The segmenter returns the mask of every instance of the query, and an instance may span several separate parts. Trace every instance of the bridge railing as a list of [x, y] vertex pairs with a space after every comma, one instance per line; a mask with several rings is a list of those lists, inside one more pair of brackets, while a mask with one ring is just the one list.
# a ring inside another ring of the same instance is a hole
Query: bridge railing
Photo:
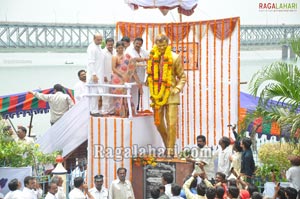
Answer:
[[279, 26], [271, 25], [266, 26], [260, 25], [243, 25], [245, 26], [241, 26], [240, 36], [241, 40], [241, 45], [244, 46], [263, 46], [276, 45], [286, 44], [288, 39], [296, 37], [300, 37], [300, 25], [277, 25]]
[[55, 24], [47, 23], [49, 24], [37, 23], [6, 23], [0, 22], [0, 47], [5, 48], [85, 48], [92, 42], [94, 33], [101, 33], [105, 39], [106, 38], [110, 37], [114, 38], [115, 25], [111, 24], [105, 25], [107, 24]]
[[[79, 49], [86, 48], [93, 39], [93, 35], [96, 33], [101, 33], [105, 39], [109, 37], [115, 38], [116, 33], [115, 24], [68, 24], [46, 23], [28, 23], [6, 22], [0, 22], [0, 48], [75, 48]], [[267, 46], [280, 45], [286, 42], [287, 39], [295, 37], [300, 37], [300, 25], [241, 25], [240, 31], [241, 43], [242, 46]]]

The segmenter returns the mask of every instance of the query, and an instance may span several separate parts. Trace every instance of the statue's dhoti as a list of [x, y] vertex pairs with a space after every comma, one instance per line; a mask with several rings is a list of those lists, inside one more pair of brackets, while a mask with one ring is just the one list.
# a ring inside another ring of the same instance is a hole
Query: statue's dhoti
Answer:
[[166, 155], [170, 156], [174, 156], [174, 148], [176, 139], [176, 135], [177, 119], [178, 105], [176, 104], [167, 104], [163, 106], [162, 106], [158, 109], [159, 119], [159, 125], [156, 126], [163, 140], [164, 144], [166, 148]]

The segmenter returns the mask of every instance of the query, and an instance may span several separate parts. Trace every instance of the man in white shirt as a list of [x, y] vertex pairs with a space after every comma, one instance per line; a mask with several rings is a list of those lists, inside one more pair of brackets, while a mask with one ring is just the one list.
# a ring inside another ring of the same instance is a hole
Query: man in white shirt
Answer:
[[27, 129], [26, 128], [22, 126], [18, 126], [17, 135], [18, 137], [16, 141], [28, 144], [34, 144], [34, 142], [33, 138], [29, 137], [26, 136], [27, 132]]
[[31, 176], [28, 176], [24, 178], [24, 187], [22, 193], [23, 191], [23, 199], [37, 199], [37, 196], [34, 191], [34, 186], [35, 186], [34, 182], [35, 178]]
[[[95, 34], [94, 37], [94, 41], [88, 46], [87, 51], [88, 58], [87, 71], [87, 83], [90, 84], [103, 84], [104, 82], [104, 54], [100, 46], [102, 42], [102, 35], [100, 34]], [[101, 116], [99, 113], [99, 97], [89, 97], [90, 107], [90, 112], [92, 116], [97, 116], [95, 117]], [[98, 94], [103, 92], [103, 89], [98, 87], [89, 87], [89, 93], [92, 94]]]
[[202, 164], [202, 167], [203, 165], [208, 179], [211, 180], [215, 177], [214, 170], [214, 166], [213, 162], [212, 151], [210, 147], [206, 146], [206, 138], [204, 135], [201, 135], [197, 136], [197, 146], [191, 148], [191, 157], [186, 158], [187, 161], [192, 162], [198, 164]]
[[173, 195], [171, 189], [174, 178], [172, 174], [173, 173], [168, 172], [166, 172], [162, 174], [162, 183], [165, 187], [165, 193], [170, 199]]
[[118, 178], [119, 179], [114, 180], [111, 184], [109, 192], [109, 199], [135, 199], [135, 198], [132, 186], [130, 181], [128, 180], [126, 180], [126, 175], [127, 169], [125, 168], [118, 168], [117, 172]]
[[41, 199], [43, 195], [43, 191], [40, 186], [40, 185], [37, 181], [35, 177], [33, 181], [34, 184], [33, 189], [37, 199]]
[[56, 194], [55, 195], [57, 199], [66, 199], [66, 194], [62, 186], [63, 184], [63, 180], [61, 176], [55, 175], [57, 176], [53, 176], [51, 180], [52, 183], [56, 183], [56, 184], [58, 188], [58, 190]]
[[[142, 48], [143, 43], [143, 39], [139, 37], [136, 37], [133, 43], [133, 48], [127, 48], [125, 52], [125, 54], [129, 54], [132, 58], [145, 58], [145, 59], [149, 57], [149, 53], [143, 49]], [[136, 71], [138, 75], [139, 79], [142, 83], [144, 83], [146, 79], [146, 70], [147, 62], [145, 61], [143, 62], [139, 62], [138, 66], [136, 67]], [[141, 106], [139, 90], [137, 86], [134, 86], [132, 89], [132, 99], [134, 104], [138, 111], [139, 110]], [[147, 106], [149, 103], [150, 98], [149, 94], [149, 90], [147, 87], [143, 86], [143, 109], [149, 109], [149, 107]]]
[[[88, 189], [88, 188], [87, 184], [84, 184], [84, 181], [82, 177], [76, 177], [74, 180], [74, 187], [69, 194], [69, 199], [94, 199], [94, 198], [90, 193]], [[86, 195], [84, 193], [85, 191]]]
[[86, 83], [86, 71], [82, 69], [78, 71], [78, 75], [79, 81], [75, 84], [74, 89], [74, 93], [75, 103], [78, 103], [82, 98], [84, 94], [87, 94], [87, 86], [85, 85]]
[[94, 187], [91, 189], [89, 191], [94, 198], [97, 199], [108, 199], [108, 190], [104, 187], [103, 186], [103, 175], [98, 175], [94, 176], [94, 181], [95, 187]]
[[231, 156], [233, 152], [231, 147], [230, 146], [230, 140], [228, 137], [224, 136], [219, 140], [219, 144], [221, 147], [218, 152], [214, 155], [218, 155], [218, 167], [217, 172], [219, 172], [224, 173], [228, 178], [230, 175], [230, 171], [231, 167], [230, 156]]
[[295, 188], [299, 193], [300, 189], [300, 162], [298, 157], [293, 155], [288, 158], [290, 161], [292, 166], [286, 171], [286, 178], [290, 183], [290, 187]]
[[48, 185], [48, 192], [45, 198], [46, 199], [57, 199], [56, 196], [56, 194], [58, 190], [57, 184], [52, 182]]
[[71, 173], [70, 187], [71, 185], [72, 189], [74, 185], [73, 182], [74, 184], [74, 179], [77, 177], [82, 177], [84, 180], [85, 182], [86, 176], [86, 171], [85, 171], [87, 167], [87, 164], [84, 162], [80, 162]]
[[21, 182], [17, 179], [15, 179], [17, 178], [13, 179], [8, 183], [8, 187], [10, 191], [11, 192], [9, 192], [5, 195], [4, 199], [23, 199], [23, 194], [21, 190], [20, 191], [21, 186]]
[[[103, 50], [104, 56], [104, 81], [107, 85], [108, 84], [111, 82], [111, 76], [113, 72], [112, 69], [112, 57], [114, 53], [113, 49], [114, 43], [114, 39], [112, 38], [108, 38], [105, 40], [106, 46]], [[112, 112], [114, 108], [112, 102], [113, 97], [103, 96], [102, 99], [102, 113], [105, 114]], [[107, 87], [105, 88], [104, 89], [105, 93], [109, 93], [109, 89], [111, 89]]]
[[70, 96], [69, 95], [64, 93], [64, 89], [62, 85], [58, 84], [55, 84], [53, 88], [54, 88], [54, 94], [45, 94], [32, 91], [29, 92], [39, 99], [45, 101], [49, 103], [50, 111], [50, 121], [51, 125], [52, 125], [61, 118], [64, 114], [66, 112], [71, 108], [74, 104]]

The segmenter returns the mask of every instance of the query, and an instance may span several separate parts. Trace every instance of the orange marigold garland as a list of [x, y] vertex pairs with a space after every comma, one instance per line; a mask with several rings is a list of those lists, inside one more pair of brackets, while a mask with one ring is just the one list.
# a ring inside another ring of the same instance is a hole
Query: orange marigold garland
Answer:
[[139, 155], [135, 157], [133, 157], [133, 164], [136, 166], [143, 166], [152, 165], [150, 166], [155, 167], [157, 165], [157, 161], [155, 157], [151, 155]]
[[[170, 90], [172, 78], [172, 66], [173, 62], [172, 55], [171, 46], [168, 46], [165, 51], [164, 55], [162, 57], [156, 45], [155, 44], [150, 52], [150, 56], [148, 61], [147, 70], [148, 77], [147, 79], [149, 87], [150, 93], [150, 97], [152, 101], [151, 107], [153, 107], [155, 112], [154, 117], [155, 125], [159, 125], [160, 124], [158, 111], [160, 107], [166, 104], [168, 100], [168, 98], [170, 94]], [[163, 59], [162, 67], [160, 67], [160, 59]]]

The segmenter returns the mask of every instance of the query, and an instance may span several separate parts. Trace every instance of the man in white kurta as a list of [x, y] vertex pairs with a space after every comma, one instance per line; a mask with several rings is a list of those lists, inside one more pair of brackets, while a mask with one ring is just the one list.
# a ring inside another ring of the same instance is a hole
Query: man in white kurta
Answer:
[[230, 173], [231, 166], [230, 157], [232, 155], [233, 151], [232, 152], [232, 147], [230, 147], [230, 139], [227, 137], [223, 136], [219, 141], [219, 145], [222, 147], [214, 154], [218, 156], [218, 167], [217, 171], [220, 172], [224, 173], [227, 176], [225, 177], [229, 177]]
[[82, 69], [78, 71], [78, 75], [79, 81], [75, 84], [74, 89], [74, 93], [75, 103], [77, 103], [83, 98], [84, 94], [87, 94], [86, 77], [86, 71]]
[[132, 186], [130, 181], [128, 180], [126, 180], [126, 172], [127, 172], [126, 168], [118, 168], [117, 172], [118, 178], [111, 183], [109, 193], [109, 199], [135, 199], [135, 198]]
[[[113, 72], [112, 69], [112, 57], [114, 53], [113, 46], [114, 46], [114, 42], [113, 38], [108, 38], [104, 41], [106, 42], [106, 46], [103, 50], [104, 56], [104, 82], [107, 84], [111, 83], [111, 77]], [[112, 101], [112, 97], [104, 96], [102, 98], [102, 112], [104, 113], [108, 113], [112, 112], [114, 108], [113, 105]], [[110, 88], [106, 87], [107, 88], [104, 88], [105, 93], [109, 93]]]
[[[90, 84], [103, 84], [104, 82], [104, 55], [100, 46], [102, 42], [102, 35], [98, 34], [96, 34], [95, 33], [93, 42], [88, 46], [87, 51], [88, 58], [87, 71], [87, 83]], [[99, 116], [99, 97], [89, 97], [90, 105], [90, 111], [91, 115], [98, 116]], [[89, 93], [92, 94], [98, 94], [103, 92], [103, 89], [98, 87], [89, 87]]]
[[[138, 90], [138, 86], [134, 86], [132, 89], [132, 99], [135, 106], [139, 111], [141, 108], [145, 109], [149, 109], [149, 99], [150, 101], [149, 89], [145, 86], [143, 86], [143, 97], [142, 102], [140, 102]], [[125, 54], [129, 54], [132, 58], [148, 58], [149, 54], [146, 50], [142, 49], [143, 41], [143, 39], [138, 37], [134, 40], [132, 49], [131, 47], [130, 47], [126, 49]], [[147, 63], [145, 60], [144, 62], [140, 62], [137, 64], [136, 71], [138, 75], [139, 79], [142, 83], [145, 83], [146, 79], [146, 71]]]

